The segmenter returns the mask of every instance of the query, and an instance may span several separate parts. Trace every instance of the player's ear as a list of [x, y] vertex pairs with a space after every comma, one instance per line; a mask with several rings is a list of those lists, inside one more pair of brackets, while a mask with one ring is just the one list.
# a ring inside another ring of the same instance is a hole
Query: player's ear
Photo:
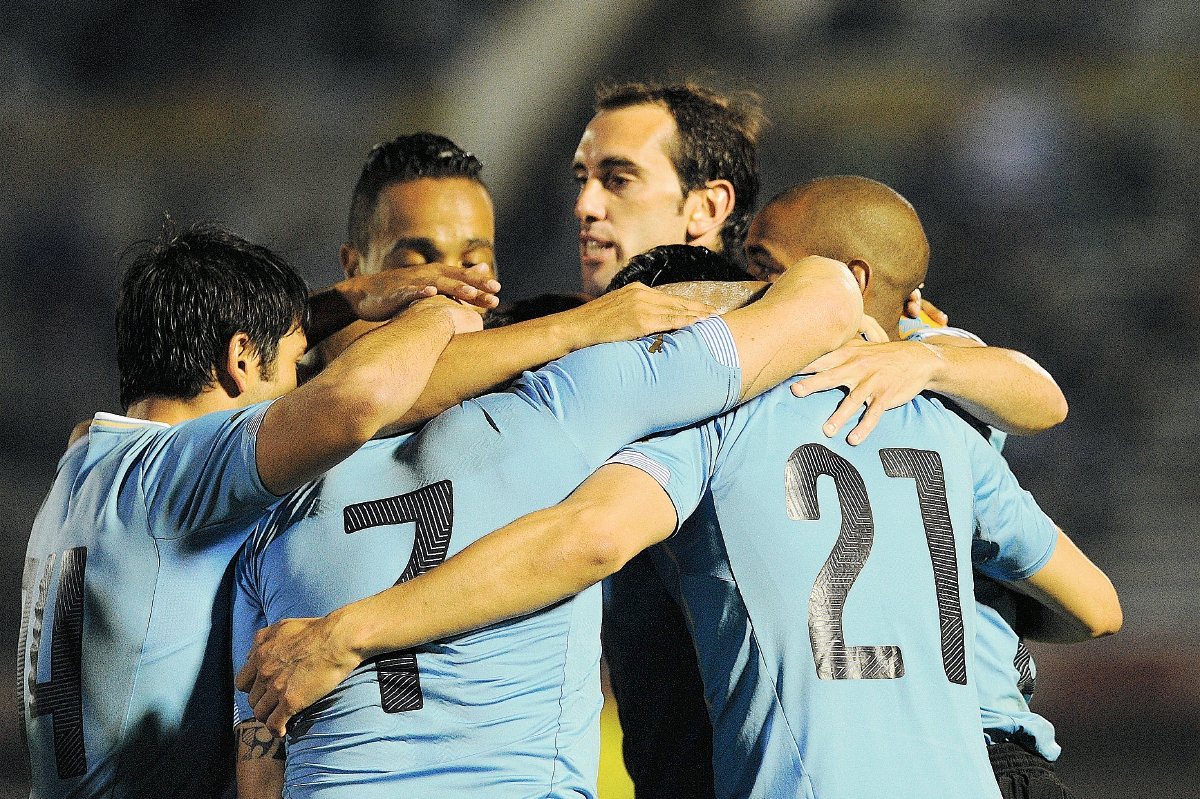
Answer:
[[340, 259], [345, 274], [348, 279], [357, 276], [360, 266], [361, 258], [361, 254], [357, 248], [349, 244], [342, 244], [340, 250]]
[[224, 362], [218, 370], [217, 379], [223, 390], [232, 398], [236, 398], [246, 391], [253, 379], [257, 376], [257, 372], [259, 365], [260, 356], [246, 333], [238, 331], [229, 341]]
[[735, 194], [732, 182], [721, 179], [707, 182], [704, 188], [692, 191], [684, 208], [688, 215], [687, 232], [689, 241], [696, 241], [714, 232], [719, 232], [734, 209]]
[[866, 261], [859, 258], [854, 258], [846, 263], [859, 286], [861, 292], [865, 296], [870, 285], [871, 273], [871, 265]]

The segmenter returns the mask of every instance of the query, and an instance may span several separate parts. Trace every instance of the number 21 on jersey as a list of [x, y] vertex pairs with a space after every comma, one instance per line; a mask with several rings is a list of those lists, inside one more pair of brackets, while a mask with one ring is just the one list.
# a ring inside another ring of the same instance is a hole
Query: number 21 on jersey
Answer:
[[[788, 518], [813, 521], [820, 518], [816, 487], [818, 477], [824, 474], [833, 478], [841, 510], [841, 526], [835, 545], [815, 580], [808, 606], [810, 640], [818, 676], [824, 680], [857, 679], [894, 679], [904, 676], [903, 654], [897, 645], [846, 646], [842, 618], [846, 598], [871, 552], [875, 532], [871, 506], [862, 474], [848, 461], [817, 442], [797, 447], [784, 466]], [[914, 479], [928, 549], [932, 562], [941, 633], [942, 658], [946, 677], [952, 684], [967, 684], [964, 632], [955, 546], [940, 455], [933, 451], [898, 448], [878, 450], [884, 471], [888, 477]]]

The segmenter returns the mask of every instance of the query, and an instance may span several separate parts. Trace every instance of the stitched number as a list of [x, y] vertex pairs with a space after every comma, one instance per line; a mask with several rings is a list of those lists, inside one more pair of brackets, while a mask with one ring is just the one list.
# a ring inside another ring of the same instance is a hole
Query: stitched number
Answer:
[[833, 478], [841, 508], [841, 525], [835, 545], [817, 577], [809, 599], [809, 631], [817, 673], [822, 680], [855, 679], [889, 679], [902, 677], [904, 673], [902, 653], [896, 645], [846, 647], [843, 631], [842, 616], [847, 595], [871, 552], [874, 531], [871, 509], [862, 477], [849, 462], [820, 444], [810, 443], [796, 449], [788, 459], [785, 472], [787, 510], [790, 518], [798, 520], [815, 520], [820, 518], [816, 488], [817, 478], [823, 474]]
[[[845, 646], [842, 617], [847, 596], [870, 554], [874, 536], [872, 511], [862, 475], [846, 460], [820, 444], [808, 443], [793, 451], [784, 469], [788, 517], [798, 520], [820, 519], [816, 487], [818, 476], [827, 475], [834, 479], [842, 516], [841, 527], [833, 549], [817, 577], [809, 599], [809, 628], [815, 664], [820, 679], [890, 679], [904, 676], [903, 654], [898, 646]], [[936, 452], [912, 449], [883, 449], [878, 452], [885, 472], [889, 477], [914, 479], [928, 549], [932, 562], [939, 616], [944, 670], [950, 683], [967, 684], [963, 617], [959, 591], [957, 558], [940, 456]]]
[[[344, 530], [349, 534], [374, 527], [415, 522], [414, 542], [408, 565], [396, 581], [397, 585], [412, 579], [443, 562], [446, 557], [453, 526], [453, 491], [451, 481], [445, 480], [403, 495], [347, 506], [344, 510]], [[383, 654], [375, 659], [383, 710], [389, 713], [419, 710], [423, 704], [415, 649]]]
[[937, 452], [905, 448], [880, 450], [879, 454], [885, 473], [891, 478], [914, 478], [927, 545], [932, 562], [939, 615], [943, 663], [946, 676], [951, 683], [962, 685], [967, 684], [963, 620], [960, 601], [956, 552], [947, 499], [945, 481], [940, 456]]
[[[57, 774], [62, 779], [82, 776], [87, 770], [83, 723], [81, 677], [84, 597], [83, 591], [87, 549], [78, 546], [62, 553], [53, 617], [50, 680], [46, 683], [37, 681], [43, 621], [56, 554], [47, 557], [34, 599], [34, 579], [38, 571], [36, 559], [27, 559], [23, 576], [23, 614], [20, 633], [18, 675], [23, 673], [27, 653], [29, 662], [27, 681], [28, 712], [31, 718], [51, 714]], [[29, 628], [29, 605], [33, 602], [33, 626]]]

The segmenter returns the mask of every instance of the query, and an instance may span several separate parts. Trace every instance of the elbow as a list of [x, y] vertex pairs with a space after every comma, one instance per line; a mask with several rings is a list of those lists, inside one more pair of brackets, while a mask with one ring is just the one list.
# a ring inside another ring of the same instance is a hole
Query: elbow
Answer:
[[1107, 603], [1103, 611], [1094, 618], [1089, 620], [1088, 632], [1092, 639], [1113, 635], [1120, 631], [1123, 625], [1123, 612], [1119, 602], [1114, 592], [1111, 602]]
[[581, 590], [617, 572], [636, 554], [628, 544], [626, 530], [613, 519], [613, 515], [600, 509], [584, 508], [575, 512], [566, 529], [584, 533], [573, 536], [566, 556], [572, 564], [574, 572], [581, 575]]
[[843, 263], [828, 260], [829, 270], [825, 283], [826, 287], [821, 305], [826, 321], [825, 329], [830, 337], [827, 345], [829, 350], [838, 348], [857, 335], [861, 328], [864, 309], [862, 292], [853, 276]]
[[1069, 408], [1068, 403], [1064, 395], [1059, 390], [1057, 401], [1053, 406], [1051, 414], [1052, 418], [1052, 422], [1047, 426], [1052, 427], [1065, 421], [1069, 412]]
[[336, 396], [332, 398], [333, 408], [337, 408], [329, 417], [340, 420], [340, 434], [346, 444], [357, 446], [363, 444], [377, 434], [383, 426], [394, 419], [394, 394], [375, 373], [351, 374], [339, 383]]

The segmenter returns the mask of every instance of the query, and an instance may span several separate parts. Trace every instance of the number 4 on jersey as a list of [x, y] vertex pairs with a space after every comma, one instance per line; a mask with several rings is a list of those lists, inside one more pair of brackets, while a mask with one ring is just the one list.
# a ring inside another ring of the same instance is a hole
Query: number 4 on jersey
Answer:
[[[38, 571], [36, 559], [27, 559], [23, 579], [23, 611], [20, 636], [18, 674], [24, 676], [26, 656], [29, 662], [25, 691], [30, 718], [51, 714], [57, 774], [62, 779], [82, 776], [87, 770], [84, 736], [82, 690], [82, 657], [84, 586], [87, 551], [85, 547], [75, 547], [62, 553], [53, 617], [49, 682], [37, 682], [44, 614], [56, 558], [54, 552], [47, 557], [34, 601], [34, 580]], [[33, 627], [29, 627], [30, 603], [33, 609]]]
[[[349, 534], [374, 527], [415, 522], [414, 541], [408, 564], [396, 582], [397, 585], [412, 579], [443, 562], [446, 558], [453, 525], [453, 490], [451, 481], [444, 480], [406, 494], [347, 506], [344, 510], [344, 531]], [[415, 653], [412, 649], [382, 655], [375, 659], [383, 711], [393, 713], [418, 710], [424, 705]]]

